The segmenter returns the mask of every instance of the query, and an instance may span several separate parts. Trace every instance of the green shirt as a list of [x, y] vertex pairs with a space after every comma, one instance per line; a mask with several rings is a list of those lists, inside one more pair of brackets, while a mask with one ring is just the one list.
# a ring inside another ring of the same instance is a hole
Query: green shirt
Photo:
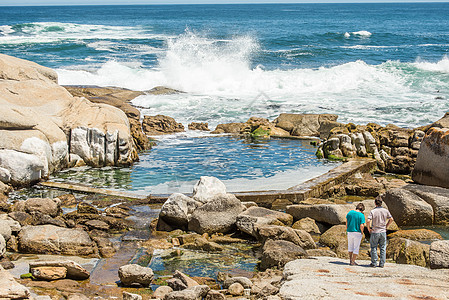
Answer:
[[360, 225], [365, 223], [365, 218], [364, 214], [360, 212], [355, 210], [351, 210], [346, 216], [347, 226], [347, 232], [361, 232], [360, 227]]

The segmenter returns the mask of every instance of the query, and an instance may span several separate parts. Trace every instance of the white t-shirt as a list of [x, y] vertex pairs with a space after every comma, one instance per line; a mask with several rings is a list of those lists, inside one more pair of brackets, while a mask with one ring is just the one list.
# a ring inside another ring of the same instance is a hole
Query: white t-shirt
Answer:
[[372, 233], [377, 233], [386, 232], [386, 224], [389, 218], [392, 218], [392, 216], [388, 210], [382, 207], [377, 207], [372, 210], [371, 211], [367, 219], [371, 221]]

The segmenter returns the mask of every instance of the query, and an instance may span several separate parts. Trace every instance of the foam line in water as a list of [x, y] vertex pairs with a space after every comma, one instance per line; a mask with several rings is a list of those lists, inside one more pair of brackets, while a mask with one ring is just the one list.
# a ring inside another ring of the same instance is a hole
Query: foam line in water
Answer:
[[444, 56], [440, 61], [434, 63], [430, 62], [423, 61], [419, 59], [414, 65], [418, 68], [423, 70], [436, 72], [449, 73], [449, 60], [448, 56]]

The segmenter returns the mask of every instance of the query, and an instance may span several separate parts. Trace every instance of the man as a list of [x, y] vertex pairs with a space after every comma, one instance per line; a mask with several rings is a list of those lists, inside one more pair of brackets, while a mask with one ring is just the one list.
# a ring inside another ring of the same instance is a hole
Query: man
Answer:
[[383, 268], [385, 263], [386, 257], [386, 240], [387, 242], [386, 230], [393, 220], [393, 218], [388, 210], [382, 207], [382, 201], [380, 197], [377, 197], [375, 200], [376, 207], [371, 211], [368, 217], [367, 226], [369, 231], [371, 235], [370, 239], [371, 255], [371, 267], [376, 267], [378, 258], [377, 251], [378, 245], [380, 249], [380, 259], [378, 267]]
[[355, 261], [358, 254], [363, 233], [365, 222], [365, 218], [363, 212], [365, 209], [364, 203], [360, 203], [356, 206], [356, 210], [351, 210], [346, 216], [346, 228], [348, 240], [348, 254], [349, 252], [350, 265], [358, 265]]

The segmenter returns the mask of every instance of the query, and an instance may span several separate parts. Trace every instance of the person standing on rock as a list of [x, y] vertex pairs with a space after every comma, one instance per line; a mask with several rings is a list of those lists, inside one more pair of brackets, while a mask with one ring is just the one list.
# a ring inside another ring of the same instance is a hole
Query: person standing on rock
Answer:
[[365, 217], [363, 213], [365, 207], [363, 203], [359, 203], [356, 207], [356, 210], [351, 210], [346, 216], [346, 228], [348, 240], [348, 250], [350, 262], [350, 265], [358, 265], [355, 261], [358, 254], [365, 224]]
[[[375, 267], [377, 266], [383, 268], [386, 260], [386, 243], [387, 239], [386, 230], [393, 220], [392, 216], [388, 210], [382, 207], [382, 201], [380, 197], [377, 197], [375, 200], [376, 207], [369, 214], [367, 223], [368, 231], [370, 232], [371, 262], [370, 266]], [[380, 249], [380, 256], [379, 265], [377, 265], [378, 256], [377, 251], [378, 245]]]

